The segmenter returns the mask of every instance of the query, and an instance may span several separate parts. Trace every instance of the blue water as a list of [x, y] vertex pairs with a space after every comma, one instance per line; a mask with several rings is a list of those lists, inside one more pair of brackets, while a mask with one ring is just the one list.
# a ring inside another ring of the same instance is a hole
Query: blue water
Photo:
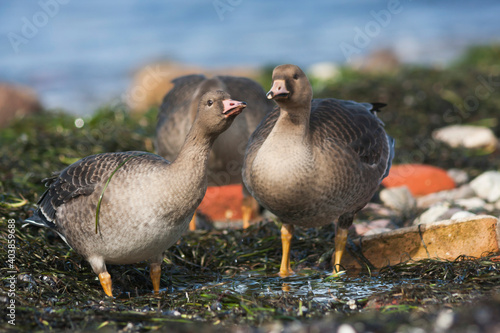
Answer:
[[[456, 57], [466, 47], [473, 44], [500, 42], [500, 0], [477, 1], [455, 0], [406, 0], [402, 1], [348, 0], [287, 1], [283, 0], [105, 0], [53, 0], [23, 1], [3, 1], [0, 5], [0, 81], [16, 82], [33, 87], [39, 94], [45, 106], [51, 108], [61, 107], [74, 114], [89, 114], [99, 105], [112, 100], [126, 91], [133, 72], [145, 64], [162, 59], [170, 59], [206, 67], [241, 66], [257, 66], [269, 64], [294, 63], [306, 68], [315, 62], [331, 61], [344, 64], [347, 60], [341, 46], [352, 45], [361, 56], [379, 48], [392, 48], [404, 62], [442, 64]], [[390, 13], [377, 23], [372, 11]], [[360, 41], [358, 30], [371, 35]]]

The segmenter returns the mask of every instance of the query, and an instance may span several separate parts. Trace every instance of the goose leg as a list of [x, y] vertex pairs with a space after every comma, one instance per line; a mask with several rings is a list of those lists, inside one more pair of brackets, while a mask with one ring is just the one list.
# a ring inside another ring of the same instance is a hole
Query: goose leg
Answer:
[[107, 296], [113, 297], [112, 292], [112, 284], [111, 277], [107, 270], [104, 259], [98, 256], [96, 256], [87, 258], [93, 270], [98, 276], [102, 287]]
[[191, 231], [195, 231], [196, 229], [196, 210], [190, 222], [189, 226], [189, 230]]
[[250, 221], [252, 217], [254, 214], [253, 213], [257, 211], [256, 207], [258, 207], [258, 203], [257, 202], [252, 196], [248, 195], [243, 198], [242, 206], [242, 210], [243, 228], [245, 229], [249, 227], [250, 225]]
[[242, 204], [242, 210], [243, 228], [245, 229], [249, 227], [250, 225], [250, 221], [253, 216], [257, 216], [258, 214], [259, 205], [255, 198], [253, 198], [248, 190], [244, 184], [242, 184], [243, 199]]
[[334, 267], [333, 274], [340, 272], [340, 263], [344, 252], [347, 239], [348, 230], [337, 227], [336, 229], [335, 242], [334, 263]]
[[155, 294], [159, 294], [160, 285], [161, 271], [161, 263], [163, 259], [163, 254], [161, 254], [161, 255], [151, 260], [150, 269], [150, 276], [152, 281], [154, 292]]
[[294, 274], [291, 268], [290, 263], [290, 248], [292, 237], [293, 237], [294, 227], [293, 225], [283, 223], [281, 230], [282, 250], [282, 258], [280, 270], [279, 275], [281, 277], [286, 277]]
[[348, 235], [348, 229], [352, 224], [354, 218], [354, 214], [350, 213], [346, 213], [340, 217], [337, 223], [335, 239], [335, 249], [333, 261], [333, 274], [340, 272], [340, 264], [343, 253], [344, 253]]
[[112, 283], [110, 274], [106, 271], [106, 272], [99, 273], [99, 275], [98, 276], [102, 287], [107, 296], [113, 297], [112, 292]]

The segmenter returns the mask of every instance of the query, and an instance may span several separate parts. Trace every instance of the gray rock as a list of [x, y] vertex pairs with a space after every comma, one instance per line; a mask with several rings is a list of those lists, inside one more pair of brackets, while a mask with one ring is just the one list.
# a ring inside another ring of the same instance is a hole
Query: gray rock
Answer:
[[490, 202], [495, 202], [500, 200], [500, 172], [496, 171], [487, 171], [480, 175], [470, 182], [471, 186], [477, 195], [477, 196]]
[[416, 206], [416, 201], [412, 194], [406, 186], [402, 186], [400, 187], [389, 188], [383, 189], [380, 193], [380, 198], [383, 203], [388, 207], [399, 213], [404, 216], [409, 216], [415, 212]]
[[442, 216], [450, 209], [450, 205], [448, 202], [444, 202], [435, 205], [431, 207], [421, 214], [419, 217], [414, 220], [413, 224], [415, 225], [422, 224], [426, 224], [438, 221], [440, 221]]

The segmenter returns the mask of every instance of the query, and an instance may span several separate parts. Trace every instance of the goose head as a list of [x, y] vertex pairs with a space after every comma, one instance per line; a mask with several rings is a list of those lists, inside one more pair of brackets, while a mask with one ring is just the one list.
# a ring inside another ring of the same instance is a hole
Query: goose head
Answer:
[[226, 130], [231, 124], [237, 115], [241, 113], [247, 104], [244, 102], [231, 99], [229, 93], [219, 90], [214, 91], [209, 91], [202, 96], [198, 105], [197, 118], [206, 132], [210, 134], [219, 134]]
[[311, 84], [303, 71], [297, 66], [289, 64], [277, 66], [274, 70], [272, 77], [273, 83], [271, 89], [266, 95], [268, 99], [273, 99], [281, 107], [287, 110], [296, 107], [300, 108], [303, 107], [309, 107], [313, 96]]

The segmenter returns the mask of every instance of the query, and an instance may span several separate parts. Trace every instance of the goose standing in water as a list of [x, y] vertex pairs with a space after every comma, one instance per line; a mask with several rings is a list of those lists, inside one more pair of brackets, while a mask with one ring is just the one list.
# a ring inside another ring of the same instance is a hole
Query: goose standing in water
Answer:
[[[276, 105], [265, 97], [265, 92], [259, 84], [249, 78], [229, 76], [216, 76], [209, 79], [202, 75], [187, 75], [173, 80], [174, 86], [164, 98], [158, 117], [156, 132], [156, 149], [158, 154], [169, 160], [174, 160], [180, 150], [185, 138], [191, 127], [196, 114], [196, 109], [201, 96], [209, 90], [226, 90], [235, 100], [245, 100], [248, 104], [247, 111], [241, 116], [237, 118], [229, 129], [220, 135], [214, 144], [208, 162], [208, 186], [218, 186], [242, 183], [241, 169], [246, 145], [250, 136], [265, 115]], [[244, 229], [248, 226], [254, 207], [258, 205], [253, 198], [249, 196], [248, 192], [243, 185], [244, 198], [242, 208]], [[195, 230], [195, 215], [190, 224], [190, 230]]]
[[111, 278], [105, 264], [130, 264], [145, 260], [151, 260], [150, 273], [155, 293], [159, 292], [161, 269], [164, 251], [174, 244], [188, 228], [189, 222], [207, 189], [207, 162], [214, 140], [229, 127], [235, 118], [247, 105], [243, 102], [231, 100], [228, 93], [221, 91], [210, 91], [202, 96], [194, 122], [177, 157], [172, 163], [161, 157], [150, 153], [132, 152], [105, 153], [86, 157], [69, 166], [57, 175], [46, 180], [47, 189], [38, 202], [39, 208], [26, 222], [52, 228], [77, 252], [87, 260], [97, 275], [106, 294], [112, 296]]
[[394, 153], [394, 140], [385, 133], [382, 123], [374, 113], [381, 105], [333, 99], [312, 99], [312, 89], [307, 77], [299, 67], [292, 65], [280, 65], [273, 70], [273, 85], [266, 97], [275, 100], [279, 107], [267, 116], [252, 135], [247, 146], [243, 169], [243, 179], [249, 191], [259, 203], [278, 217], [283, 223], [281, 233], [283, 252], [279, 276], [285, 277], [293, 274], [290, 264], [290, 247], [294, 226], [317, 227], [337, 220], [334, 257], [332, 261], [334, 271], [339, 271], [341, 259], [347, 239], [347, 232], [353, 221], [354, 214], [364, 207], [374, 194], [382, 179], [387, 176]]

